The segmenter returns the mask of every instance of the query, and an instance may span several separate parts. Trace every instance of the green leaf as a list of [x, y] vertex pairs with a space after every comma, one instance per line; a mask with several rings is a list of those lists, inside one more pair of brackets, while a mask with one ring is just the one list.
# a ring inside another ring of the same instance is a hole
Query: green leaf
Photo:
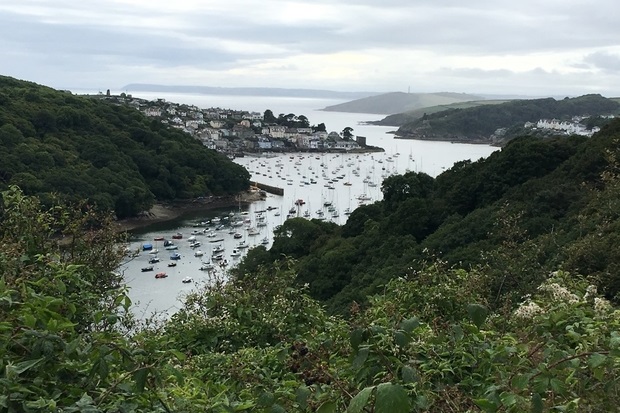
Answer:
[[544, 410], [544, 403], [540, 394], [536, 393], [535, 392], [532, 396], [531, 405], [531, 413], [542, 413]]
[[335, 402], [331, 401], [326, 401], [318, 408], [316, 412], [319, 413], [334, 413], [338, 410], [336, 410], [337, 406]]
[[404, 330], [405, 332], [410, 333], [421, 325], [420, 324], [418, 317], [413, 317], [408, 319], [404, 320], [400, 323], [400, 329]]
[[401, 331], [396, 331], [394, 335], [394, 339], [396, 344], [401, 347], [405, 347], [410, 342], [410, 338], [408, 335]]
[[486, 399], [475, 399], [474, 402], [476, 405], [486, 412], [495, 412], [499, 409], [496, 403], [490, 400], [485, 398]]
[[401, 373], [402, 379], [404, 383], [414, 383], [418, 382], [419, 379], [417, 371], [412, 367], [406, 365], [402, 367]]
[[257, 403], [262, 406], [267, 406], [271, 405], [275, 402], [275, 398], [272, 392], [265, 391], [260, 394], [258, 398]]
[[410, 410], [410, 405], [407, 393], [403, 387], [399, 385], [395, 385], [391, 383], [383, 383], [377, 386], [374, 413], [408, 413]]
[[300, 406], [302, 409], [306, 409], [307, 405], [307, 400], [311, 393], [310, 389], [306, 386], [301, 385], [296, 391], [296, 401]]
[[501, 401], [503, 406], [508, 407], [510, 407], [517, 403], [517, 398], [515, 394], [507, 392], [503, 392], [500, 396]]
[[350, 342], [352, 347], [356, 352], [358, 349], [360, 344], [362, 343], [363, 339], [363, 329], [359, 328], [357, 328], [350, 333]]
[[169, 351], [176, 359], [180, 361], [184, 361], [186, 359], [186, 355], [178, 350], [173, 349]]
[[564, 382], [556, 378], [551, 378], [550, 382], [550, 386], [553, 391], [558, 394], [563, 394], [565, 391], [565, 386]]
[[29, 360], [23, 361], [19, 363], [17, 363], [11, 367], [14, 372], [19, 375], [23, 373], [38, 364], [44, 360], [44, 358], [38, 358], [40, 359]]
[[595, 368], [603, 364], [604, 364], [607, 359], [608, 358], [604, 355], [597, 353], [593, 353], [588, 359], [588, 364], [591, 368]]
[[487, 308], [481, 305], [477, 304], [469, 304], [467, 307], [467, 311], [470, 318], [475, 325], [479, 328], [483, 325], [485, 321], [488, 314]]
[[273, 404], [271, 407], [270, 412], [273, 413], [287, 413], [286, 409], [280, 405], [278, 404]]
[[364, 389], [357, 394], [351, 401], [347, 409], [347, 413], [361, 413], [366, 405], [375, 387], [375, 386], [364, 388]]
[[516, 375], [512, 380], [512, 386], [519, 390], [524, 390], [527, 386], [529, 382], [529, 376], [527, 375], [521, 374], [523, 375]]
[[352, 363], [352, 368], [356, 370], [360, 369], [361, 368], [368, 357], [369, 353], [369, 349], [368, 347], [364, 347], [360, 349], [357, 355], [354, 359]]
[[145, 387], [148, 370], [147, 368], [140, 368], [134, 375], [136, 390], [139, 393], [143, 392]]

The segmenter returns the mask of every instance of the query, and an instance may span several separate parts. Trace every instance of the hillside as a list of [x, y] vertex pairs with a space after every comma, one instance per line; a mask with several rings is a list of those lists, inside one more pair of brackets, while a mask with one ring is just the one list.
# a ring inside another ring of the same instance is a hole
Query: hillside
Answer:
[[10, 185], [18, 185], [26, 193], [48, 201], [53, 193], [75, 201], [85, 199], [102, 209], [114, 211], [118, 218], [131, 217], [149, 209], [153, 202], [188, 199], [202, 196], [232, 194], [249, 187], [249, 175], [247, 171], [216, 152], [205, 148], [199, 141], [180, 131], [148, 118], [133, 108], [99, 99], [93, 99], [6, 77], [0, 78], [0, 189], [5, 189]]
[[[509, 301], [529, 292], [541, 280], [540, 275], [557, 266], [599, 278], [601, 290], [611, 299], [617, 299], [620, 288], [620, 278], [614, 268], [620, 264], [620, 257], [615, 250], [602, 247], [614, 241], [616, 237], [611, 229], [620, 223], [616, 212], [608, 211], [614, 218], [608, 222], [591, 212], [601, 201], [596, 191], [606, 187], [602, 177], [607, 165], [608, 152], [617, 153], [615, 141], [619, 136], [620, 120], [616, 120], [593, 138], [571, 137], [543, 140], [532, 137], [517, 138], [484, 160], [459, 163], [434, 179], [420, 172], [386, 178], [382, 186], [384, 200], [355, 210], [342, 228], [320, 222], [300, 220], [289, 220], [277, 231], [273, 246], [258, 259], [250, 255], [240, 267], [240, 274], [252, 272], [255, 265], [267, 265], [283, 256], [296, 258], [299, 282], [310, 284], [309, 291], [314, 297], [325, 302], [332, 311], [346, 311], [352, 301], [363, 302], [367, 294], [373, 294], [391, 278], [414, 270], [429, 257], [436, 256], [452, 265], [469, 266], [490, 264], [498, 274], [519, 267], [518, 276], [492, 282], [488, 299], [505, 296]], [[605, 227], [599, 240], [584, 241], [596, 233], [601, 224]]]
[[[524, 100], [516, 100], [494, 105], [483, 105], [461, 109], [454, 109], [433, 113], [402, 125], [396, 133], [399, 137], [407, 139], [442, 140], [477, 143], [502, 143], [519, 134], [524, 134], [523, 125], [527, 122], [536, 122], [541, 119], [552, 119], [569, 120], [574, 116], [596, 116], [620, 113], [620, 104], [614, 100], [605, 98], [599, 95], [585, 95], [580, 97], [557, 100], [552, 98]], [[495, 131], [502, 128], [508, 131], [507, 135], [498, 137], [494, 135]]]
[[500, 100], [480, 100], [461, 102], [425, 107], [401, 113], [386, 116], [386, 117], [378, 121], [372, 121], [367, 123], [382, 126], [394, 126], [399, 127], [405, 124], [418, 120], [426, 115], [430, 115], [439, 112], [454, 109], [464, 109], [484, 105], [492, 105], [505, 103], [509, 100], [504, 99]]
[[382, 114], [395, 114], [426, 107], [461, 102], [480, 100], [480, 96], [444, 92], [442, 93], [413, 93], [393, 92], [376, 96], [372, 96], [324, 108], [325, 111]]

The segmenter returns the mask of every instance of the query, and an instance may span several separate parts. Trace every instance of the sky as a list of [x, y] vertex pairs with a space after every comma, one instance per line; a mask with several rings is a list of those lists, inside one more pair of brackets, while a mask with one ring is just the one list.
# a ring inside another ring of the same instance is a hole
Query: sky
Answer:
[[619, 0], [508, 0], [259, 0], [0, 0], [0, 74], [31, 81], [59, 89], [120, 90], [129, 83], [231, 87], [270, 87], [382, 92], [457, 92], [461, 93], [560, 97], [596, 93], [609, 97], [620, 96], [620, 25], [616, 20], [620, 10]]

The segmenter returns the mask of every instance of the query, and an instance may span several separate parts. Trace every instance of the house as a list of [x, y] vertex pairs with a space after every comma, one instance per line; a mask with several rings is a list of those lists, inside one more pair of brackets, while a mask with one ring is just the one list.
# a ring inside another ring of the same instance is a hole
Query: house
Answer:
[[161, 109], [154, 107], [149, 107], [144, 110], [145, 115], [151, 117], [160, 117], [162, 113]]

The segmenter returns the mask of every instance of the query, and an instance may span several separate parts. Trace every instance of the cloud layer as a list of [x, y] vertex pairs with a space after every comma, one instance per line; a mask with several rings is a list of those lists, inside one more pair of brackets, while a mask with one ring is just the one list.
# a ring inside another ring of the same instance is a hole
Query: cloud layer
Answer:
[[620, 27], [613, 19], [618, 5], [611, 0], [579, 1], [575, 0], [521, 1], [444, 0], [436, 1], [385, 0], [381, 2], [366, 0], [261, 1], [235, 0], [220, 1], [106, 0], [91, 2], [72, 0], [22, 0], [7, 4], [0, 3], [0, 73], [60, 88], [117, 89], [128, 83], [190, 84], [222, 87], [250, 86], [333, 89], [356, 91], [452, 91], [456, 92], [569, 96], [587, 93], [601, 93], [607, 96], [620, 96]]

